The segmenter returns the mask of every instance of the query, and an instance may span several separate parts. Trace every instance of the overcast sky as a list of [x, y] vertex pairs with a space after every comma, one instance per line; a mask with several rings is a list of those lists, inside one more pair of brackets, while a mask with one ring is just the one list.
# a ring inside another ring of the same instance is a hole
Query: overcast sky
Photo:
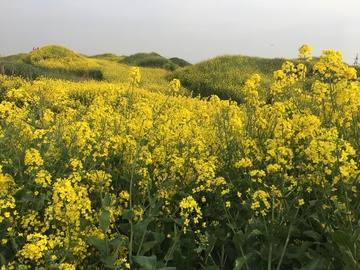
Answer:
[[320, 56], [322, 49], [331, 49], [340, 50], [343, 54], [345, 62], [352, 64], [357, 53], [360, 53], [360, 0], [216, 0], [0, 0], [0, 55], [7, 55], [30, 51], [34, 47], [54, 44], [63, 45], [76, 52], [88, 55], [92, 55], [110, 52], [119, 55], [128, 55], [140, 52], [156, 52], [168, 58], [179, 57], [193, 63], [226, 54], [238, 54], [250, 56], [296, 58], [300, 45], [307, 44], [313, 46], [313, 56]]

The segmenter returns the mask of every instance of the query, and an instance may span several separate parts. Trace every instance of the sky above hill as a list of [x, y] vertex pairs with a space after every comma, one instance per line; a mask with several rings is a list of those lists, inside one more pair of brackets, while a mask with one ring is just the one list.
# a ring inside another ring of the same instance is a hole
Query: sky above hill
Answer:
[[0, 0], [0, 55], [7, 55], [31, 51], [33, 47], [39, 47], [52, 44], [63, 45], [76, 52], [88, 55], [92, 55], [110, 52], [119, 55], [129, 55], [140, 52], [156, 52], [167, 58], [179, 57], [193, 63], [226, 54], [238, 54], [271, 58], [280, 57], [296, 59], [300, 45], [307, 44], [313, 46], [313, 56], [320, 56], [322, 49], [333, 49], [341, 51], [347, 64], [353, 64], [356, 54], [360, 52], [360, 0], [304, 0], [300, 1], [288, 0], [82, 0]]

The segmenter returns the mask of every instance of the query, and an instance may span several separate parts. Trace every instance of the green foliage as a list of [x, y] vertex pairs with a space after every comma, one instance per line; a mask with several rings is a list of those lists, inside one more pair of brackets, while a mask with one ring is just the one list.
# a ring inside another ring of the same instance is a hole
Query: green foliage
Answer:
[[354, 66], [354, 68], [355, 68], [357, 72], [357, 76], [360, 77], [360, 66]]
[[[179, 66], [173, 61], [163, 57], [160, 55], [154, 52], [150, 53], [139, 53], [132, 55], [126, 57], [119, 61], [121, 63], [134, 66], [147, 67], [158, 68], [162, 68], [166, 70], [172, 71], [178, 68]], [[184, 64], [184, 62], [181, 63]]]
[[103, 53], [105, 54], [100, 54], [92, 56], [90, 56], [90, 58], [97, 59], [112, 61], [117, 62], [123, 59], [126, 56], [118, 56], [112, 53]]
[[25, 53], [20, 53], [18, 54], [6, 56], [0, 56], [0, 62], [23, 62], [23, 58], [28, 54]]
[[41, 69], [25, 63], [15, 62], [0, 62], [0, 74], [4, 75], [13, 76], [20, 76], [25, 78], [34, 79], [35, 79], [40, 76], [45, 76], [46, 73]]
[[183, 59], [177, 57], [173, 57], [168, 59], [172, 61], [172, 62], [180, 67], [184, 67], [192, 65], [191, 64]]

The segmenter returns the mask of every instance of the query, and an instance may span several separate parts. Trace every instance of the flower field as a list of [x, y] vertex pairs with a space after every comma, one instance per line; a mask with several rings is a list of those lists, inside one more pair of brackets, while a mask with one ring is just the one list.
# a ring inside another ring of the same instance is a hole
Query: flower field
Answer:
[[[40, 77], [34, 80], [0, 74], [0, 269], [166, 269], [360, 269], [360, 262], [360, 176], [360, 84], [355, 69], [343, 64], [341, 52], [325, 49], [318, 60], [307, 58], [312, 48], [306, 44], [298, 50], [303, 63], [284, 62], [281, 69], [274, 71], [273, 83], [267, 91], [270, 98], [266, 100], [259, 94], [260, 76], [256, 73], [238, 89], [245, 98], [243, 103], [220, 99], [214, 95], [208, 98], [189, 97], [177, 78], [164, 86], [147, 88], [142, 83], [142, 70], [137, 67], [130, 68], [129, 77], [122, 82], [88, 81], [75, 82]], [[306, 63], [312, 62], [312, 70], [308, 70]]]

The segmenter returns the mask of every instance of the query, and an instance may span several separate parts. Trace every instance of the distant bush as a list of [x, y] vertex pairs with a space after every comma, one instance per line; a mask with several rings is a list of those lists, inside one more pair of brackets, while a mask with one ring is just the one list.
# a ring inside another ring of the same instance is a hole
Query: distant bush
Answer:
[[180, 66], [175, 63], [172, 61], [156, 53], [152, 52], [153, 53], [139, 53], [125, 57], [125, 58], [119, 61], [121, 63], [136, 66], [145, 67], [162, 68], [171, 71], [173, 71], [180, 67]]
[[90, 58], [105, 60], [114, 61], [118, 62], [120, 60], [124, 58], [124, 56], [118, 56], [112, 53], [103, 53], [105, 54], [101, 54], [90, 56]]
[[354, 66], [355, 69], [357, 73], [357, 76], [360, 77], [360, 67], [358, 66]]
[[39, 76], [43, 76], [46, 74], [41, 70], [31, 65], [23, 63], [11, 62], [0, 62], [0, 74], [2, 75], [15, 76], [20, 76], [25, 78], [34, 79], [38, 78]]
[[168, 59], [171, 61], [172, 61], [172, 62], [180, 67], [184, 67], [192, 65], [191, 64], [183, 59], [177, 57], [173, 57], [173, 58]]

